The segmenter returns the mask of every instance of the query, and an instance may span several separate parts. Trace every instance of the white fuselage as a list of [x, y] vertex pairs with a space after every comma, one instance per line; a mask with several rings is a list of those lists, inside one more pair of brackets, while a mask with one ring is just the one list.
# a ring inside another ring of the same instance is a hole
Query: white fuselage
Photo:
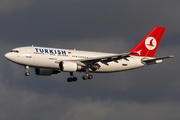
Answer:
[[[62, 61], [76, 61], [84, 59], [88, 59], [110, 55], [117, 55], [115, 54], [109, 53], [93, 52], [74, 50], [65, 49], [51, 48], [41, 47], [33, 46], [31, 47], [21, 47], [13, 49], [13, 50], [5, 55], [6, 57], [7, 58], [13, 62], [14, 62], [21, 65], [33, 67], [37, 68], [41, 68], [58, 69], [59, 71], [59, 62]], [[101, 66], [100, 67], [98, 70], [92, 72], [104, 73], [102, 72], [115, 72], [133, 69], [145, 66], [141, 61], [142, 57], [143, 58], [145, 57], [131, 56], [127, 58], [129, 60], [123, 59], [121, 59], [115, 62], [116, 61], [109, 62], [108, 65], [107, 65], [100, 62], [97, 63]]]

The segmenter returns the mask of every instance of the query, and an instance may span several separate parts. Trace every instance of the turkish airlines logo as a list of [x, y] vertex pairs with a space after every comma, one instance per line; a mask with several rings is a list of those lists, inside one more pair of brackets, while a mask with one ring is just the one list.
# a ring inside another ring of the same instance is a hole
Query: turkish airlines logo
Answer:
[[145, 45], [148, 50], [154, 50], [156, 48], [157, 44], [157, 42], [155, 38], [153, 37], [148, 37], [145, 41]]

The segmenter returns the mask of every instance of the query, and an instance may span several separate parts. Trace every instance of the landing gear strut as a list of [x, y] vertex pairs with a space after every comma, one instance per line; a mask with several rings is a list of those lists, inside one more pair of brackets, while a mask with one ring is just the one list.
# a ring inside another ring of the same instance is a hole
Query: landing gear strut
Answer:
[[67, 82], [76, 82], [77, 81], [77, 77], [74, 77], [73, 72], [70, 72], [70, 75], [71, 77], [67, 79]]
[[30, 75], [29, 70], [29, 66], [25, 66], [25, 76], [29, 76]]

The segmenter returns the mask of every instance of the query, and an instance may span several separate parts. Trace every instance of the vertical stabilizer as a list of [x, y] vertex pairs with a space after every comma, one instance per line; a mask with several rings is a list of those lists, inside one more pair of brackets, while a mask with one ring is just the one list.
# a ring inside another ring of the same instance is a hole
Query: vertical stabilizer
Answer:
[[158, 27], [155, 27], [140, 41], [134, 48], [129, 51], [130, 52], [135, 52], [137, 53], [133, 55], [135, 56], [143, 56], [154, 57], [155, 54], [160, 42], [166, 28], [165, 27], [161, 27], [157, 26]]

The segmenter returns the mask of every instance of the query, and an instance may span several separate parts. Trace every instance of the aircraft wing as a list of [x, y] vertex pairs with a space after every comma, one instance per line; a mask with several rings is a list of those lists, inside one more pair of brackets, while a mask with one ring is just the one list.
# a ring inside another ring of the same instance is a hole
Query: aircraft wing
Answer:
[[85, 65], [89, 64], [93, 64], [97, 62], [100, 62], [106, 65], [108, 65], [108, 62], [113, 62], [111, 61], [118, 62], [117, 60], [124, 59], [128, 61], [130, 61], [126, 58], [131, 57], [129, 56], [136, 53], [134, 52], [129, 52], [131, 53], [126, 53], [122, 54], [112, 55], [108, 56], [98, 57], [87, 59], [86, 59], [79, 60], [79, 62], [87, 64]]
[[162, 62], [163, 59], [172, 58], [176, 57], [174, 56], [163, 56], [165, 57], [161, 57], [152, 59], [145, 59], [143, 60], [142, 58], [142, 63], [146, 64], [147, 65], [155, 64], [158, 63]]
[[[130, 53], [116, 54], [115, 54], [107, 56], [97, 57], [86, 59], [68, 60], [71, 61], [73, 61], [77, 63], [79, 65], [83, 66], [87, 68], [89, 68], [94, 71], [98, 69], [100, 66], [97, 62], [100, 62], [108, 66], [109, 65], [108, 62], [112, 62], [113, 61], [118, 63], [118, 60], [123, 59], [127, 60], [128, 61], [130, 60], [126, 59], [131, 56], [129, 55], [136, 54], [135, 52], [128, 52]], [[55, 63], [58, 63], [62, 61], [57, 60], [59, 61], [55, 61]]]

